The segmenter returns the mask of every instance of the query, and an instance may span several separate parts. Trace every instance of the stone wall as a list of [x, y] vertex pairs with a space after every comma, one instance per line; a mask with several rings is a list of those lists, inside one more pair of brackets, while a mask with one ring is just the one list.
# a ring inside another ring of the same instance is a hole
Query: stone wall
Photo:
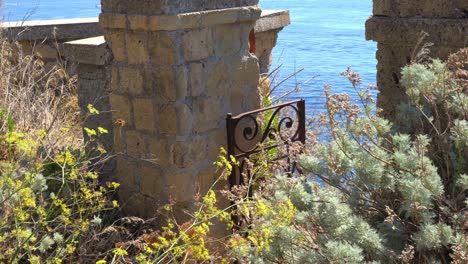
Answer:
[[217, 9], [188, 13], [184, 12], [197, 10], [197, 3], [202, 1], [168, 1], [169, 5], [160, 5], [160, 1], [133, 1], [139, 4], [132, 5], [126, 0], [116, 1], [104, 1], [100, 20], [105, 32], [105, 38], [111, 47], [114, 58], [111, 73], [112, 77], [110, 102], [113, 117], [121, 126], [114, 128], [114, 148], [121, 153], [117, 160], [117, 179], [122, 185], [119, 195], [124, 207], [124, 213], [146, 217], [154, 216], [158, 208], [172, 200], [176, 201], [179, 215], [193, 204], [193, 198], [198, 190], [205, 192], [213, 182], [216, 176], [213, 162], [217, 157], [220, 147], [225, 145], [225, 113], [251, 110], [259, 107], [257, 88], [259, 80], [259, 60], [249, 52], [249, 35], [261, 13], [259, 6], [239, 4], [227, 9]]
[[83, 126], [93, 128], [100, 126], [108, 129], [112, 133], [101, 138], [103, 146], [115, 154], [116, 158], [107, 162], [101, 172], [105, 179], [111, 177], [122, 184], [119, 195], [125, 214], [147, 217], [154, 216], [158, 208], [172, 200], [177, 201], [177, 208], [184, 209], [193, 205], [193, 198], [197, 191], [206, 192], [217, 176], [213, 164], [221, 148], [226, 146], [225, 118], [227, 113], [239, 113], [260, 107], [258, 90], [259, 74], [268, 72], [271, 62], [272, 50], [276, 44], [278, 32], [290, 23], [288, 11], [261, 11], [256, 0], [234, 1], [142, 1], [103, 1], [103, 12], [100, 17], [100, 24], [94, 19], [87, 19], [51, 21], [34, 21], [24, 24], [12, 22], [5, 25], [4, 36], [22, 42], [28, 52], [38, 52], [51, 66], [59, 60], [74, 66], [72, 73], [78, 73], [78, 99], [83, 117], [87, 115], [87, 105], [92, 104], [101, 111], [100, 115], [86, 118]]
[[415, 48], [423, 31], [429, 34], [424, 41], [435, 44], [430, 48], [432, 58], [446, 59], [448, 55], [468, 45], [468, 1], [464, 0], [374, 0], [374, 16], [369, 19], [366, 24], [366, 39], [378, 41], [377, 62], [377, 84], [380, 91], [378, 98], [378, 106], [384, 110], [383, 115], [393, 120], [396, 107], [406, 99], [405, 93], [399, 82], [401, 68], [411, 62], [415, 53]]
[[102, 35], [103, 31], [96, 18], [81, 18], [79, 19], [50, 20], [17, 22], [8, 22], [2, 23], [2, 36], [13, 41], [18, 41], [26, 54], [30, 54], [35, 53], [42, 57], [46, 65], [46, 69], [51, 68], [59, 62], [65, 67], [69, 66], [64, 55], [63, 44], [69, 41], [98, 36]]

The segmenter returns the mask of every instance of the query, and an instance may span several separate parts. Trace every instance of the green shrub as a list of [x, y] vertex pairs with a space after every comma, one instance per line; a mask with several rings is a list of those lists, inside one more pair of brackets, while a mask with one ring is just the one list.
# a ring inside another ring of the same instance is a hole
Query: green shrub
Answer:
[[468, 259], [468, 201], [467, 197], [468, 107], [467, 86], [468, 66], [468, 48], [450, 57], [447, 63], [435, 60], [427, 64], [413, 64], [402, 69], [402, 83], [406, 88], [409, 100], [399, 108], [400, 120], [393, 123], [378, 116], [369, 89], [361, 89], [359, 76], [348, 69], [343, 75], [347, 77], [357, 90], [360, 100], [360, 104], [354, 104], [347, 94], [334, 95], [327, 89], [327, 113], [318, 118], [315, 131], [324, 133], [317, 136], [318, 140], [307, 145], [308, 153], [299, 159], [308, 176], [293, 178], [277, 176], [270, 178], [246, 206], [250, 220], [245, 236], [236, 238], [236, 248], [231, 252], [238, 258], [253, 263], [425, 263], [442, 262], [466, 263]]
[[[90, 169], [92, 157], [87, 153], [88, 149], [83, 141], [75, 97], [73, 96], [74, 82], [59, 65], [46, 72], [41, 60], [33, 55], [23, 54], [19, 45], [0, 39], [0, 208], [0, 263], [41, 263], [88, 262], [87, 256], [80, 256], [80, 247], [96, 232], [102, 229], [104, 215], [119, 205], [109, 199], [109, 194], [119, 186], [114, 182], [103, 186], [98, 183], [98, 173]], [[98, 140], [100, 134], [107, 133], [103, 128], [89, 129], [89, 133], [94, 134], [94, 140]], [[90, 115], [97, 112], [90, 106]]]

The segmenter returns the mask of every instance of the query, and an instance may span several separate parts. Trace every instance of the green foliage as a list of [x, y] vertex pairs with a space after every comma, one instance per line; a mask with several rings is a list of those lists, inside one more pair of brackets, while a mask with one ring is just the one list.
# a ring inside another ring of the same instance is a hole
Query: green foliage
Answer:
[[91, 157], [85, 151], [85, 145], [82, 149], [63, 145], [61, 149], [50, 149], [49, 141], [44, 141], [47, 136], [47, 131], [38, 129], [34, 134], [21, 132], [15, 129], [14, 125], [7, 125], [14, 120], [4, 117], [4, 126], [0, 133], [0, 151], [2, 155], [0, 159], [0, 262], [7, 263], [29, 262], [34, 263], [60, 263], [65, 260], [81, 259], [77, 255], [77, 250], [84, 241], [87, 235], [101, 229], [102, 218], [107, 211], [114, 209], [114, 204], [108, 199], [109, 193], [114, 192], [119, 185], [113, 182], [102, 187], [98, 182], [98, 174], [89, 169]]
[[[466, 244], [468, 225], [467, 199], [468, 171], [466, 160], [468, 144], [466, 61], [462, 59], [468, 54], [468, 48], [451, 57], [447, 63], [436, 60], [429, 64], [412, 64], [402, 70], [402, 83], [407, 89], [408, 101], [400, 107], [399, 121], [392, 123], [373, 112], [371, 91], [360, 88], [360, 77], [349, 70], [343, 73], [355, 87], [360, 98], [360, 106], [352, 103], [351, 97], [344, 94], [335, 95], [326, 90], [328, 113], [319, 117], [316, 126], [327, 133], [317, 136], [323, 140], [308, 145], [307, 154], [299, 159], [308, 175], [296, 178], [273, 177], [256, 190], [252, 204], [258, 205], [249, 207], [250, 224], [247, 237], [242, 242], [255, 248], [244, 246], [232, 251], [236, 257], [254, 263], [359, 263], [368, 262], [391, 263], [430, 263], [434, 261], [466, 263], [468, 254]], [[289, 218], [278, 214], [281, 204], [290, 204]]]

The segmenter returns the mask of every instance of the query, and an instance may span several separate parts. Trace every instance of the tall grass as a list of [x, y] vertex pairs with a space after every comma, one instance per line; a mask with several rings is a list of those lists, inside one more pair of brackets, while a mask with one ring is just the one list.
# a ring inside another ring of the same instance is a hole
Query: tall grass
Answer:
[[[0, 109], [8, 116], [15, 120], [16, 128], [26, 133], [32, 134], [39, 130], [46, 131], [48, 144], [53, 148], [59, 147], [70, 140], [71, 135], [73, 139], [81, 140], [81, 133], [79, 127], [79, 110], [76, 97], [76, 78], [69, 75], [59, 62], [50, 69], [46, 69], [41, 58], [34, 54], [26, 54], [19, 44], [5, 39], [0, 39]], [[64, 127], [71, 128], [75, 133], [67, 133], [67, 139], [62, 136]]]

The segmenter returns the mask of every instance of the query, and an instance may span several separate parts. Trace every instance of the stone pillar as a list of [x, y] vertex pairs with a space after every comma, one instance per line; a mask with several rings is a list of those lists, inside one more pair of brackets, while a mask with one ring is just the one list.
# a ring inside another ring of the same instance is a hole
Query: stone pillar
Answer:
[[400, 84], [401, 68], [410, 62], [419, 38], [423, 31], [430, 35], [423, 41], [435, 44], [430, 49], [432, 58], [446, 59], [448, 55], [468, 45], [468, 1], [464, 0], [374, 0], [373, 16], [366, 22], [366, 39], [378, 41], [377, 62], [377, 84], [380, 91], [378, 98], [378, 106], [383, 109], [383, 115], [393, 120], [396, 107], [407, 99], [403, 88]]
[[255, 54], [259, 60], [260, 66], [260, 70], [261, 74], [268, 74], [272, 63], [272, 53], [273, 49], [276, 45], [279, 33], [282, 29], [290, 24], [290, 20], [289, 11], [285, 10], [263, 10], [261, 17], [256, 23], [255, 28], [256, 47]]
[[[91, 147], [96, 147], [98, 143], [110, 154], [113, 150], [113, 125], [109, 99], [110, 89], [110, 64], [112, 57], [111, 53], [103, 37], [101, 36], [72, 41], [64, 43], [64, 54], [67, 60], [76, 66], [78, 75], [78, 101], [81, 111], [81, 115], [83, 122], [82, 127], [89, 128], [97, 130], [98, 127], [102, 127], [108, 130], [110, 134], [105, 134], [100, 136], [97, 142], [89, 142], [87, 133], [83, 133], [85, 139]], [[115, 159], [108, 159], [106, 162], [97, 164], [102, 180], [106, 180], [114, 174], [115, 164]], [[88, 104], [92, 104], [96, 109], [100, 110], [100, 115], [89, 115]]]
[[257, 108], [260, 104], [257, 89], [259, 78], [259, 60], [248, 51], [249, 35], [261, 13], [256, 0], [220, 0], [216, 1], [184, 0], [103, 0], [100, 22], [105, 32], [105, 38], [111, 47], [114, 59], [111, 66], [112, 90], [110, 100], [113, 121], [118, 125], [114, 127], [114, 148], [118, 151], [116, 180], [122, 183], [119, 194], [124, 213], [144, 217], [152, 217], [161, 206], [173, 200], [177, 209], [188, 209], [193, 203], [193, 197], [199, 189], [202, 194], [213, 184], [215, 176], [213, 164], [219, 152], [219, 148], [225, 146], [225, 117], [228, 112], [237, 113]]

